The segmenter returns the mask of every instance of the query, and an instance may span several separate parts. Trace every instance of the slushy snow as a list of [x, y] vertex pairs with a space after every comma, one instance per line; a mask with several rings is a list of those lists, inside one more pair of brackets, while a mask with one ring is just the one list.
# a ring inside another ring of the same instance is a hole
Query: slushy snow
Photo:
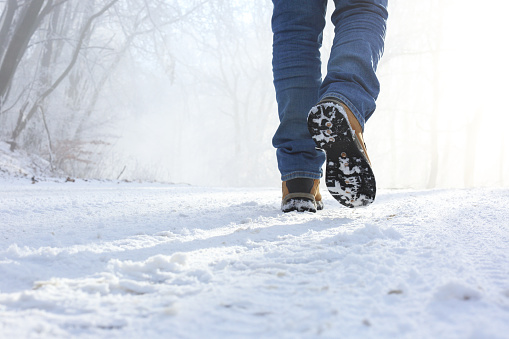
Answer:
[[325, 209], [316, 213], [280, 213], [280, 193], [278, 188], [263, 189], [207, 188], [176, 185], [130, 183], [41, 181], [34, 185], [30, 180], [3, 176], [0, 181], [0, 338], [448, 338], [509, 338], [509, 189], [424, 190], [380, 190], [375, 203], [366, 208], [350, 209], [341, 206], [323, 190]]

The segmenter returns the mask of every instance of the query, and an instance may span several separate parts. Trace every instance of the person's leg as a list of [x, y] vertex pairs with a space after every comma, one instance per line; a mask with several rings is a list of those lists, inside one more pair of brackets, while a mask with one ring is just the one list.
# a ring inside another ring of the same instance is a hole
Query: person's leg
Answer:
[[335, 36], [328, 65], [327, 74], [320, 89], [320, 99], [327, 98], [337, 98], [350, 109], [357, 119], [362, 129], [365, 123], [374, 112], [376, 106], [375, 101], [378, 96], [380, 88], [378, 80], [375, 73], [378, 63], [383, 52], [387, 16], [387, 0], [334, 0], [336, 7], [331, 19], [335, 27]]
[[325, 159], [325, 155], [322, 151], [316, 150], [316, 146], [307, 128], [306, 121], [310, 109], [318, 100], [319, 96], [318, 92], [321, 84], [321, 65], [319, 49], [322, 41], [322, 32], [325, 25], [326, 0], [273, 0], [274, 8], [272, 20], [272, 27], [274, 35], [273, 48], [273, 71], [280, 124], [273, 138], [273, 145], [277, 149], [276, 153], [282, 181], [286, 181], [297, 178], [319, 179], [321, 175], [321, 168]]
[[387, 13], [387, 0], [335, 0], [336, 8], [332, 16], [332, 21], [335, 26], [335, 36], [328, 65], [328, 73], [320, 89], [320, 102], [309, 111], [308, 128], [317, 146], [326, 152], [327, 158], [325, 181], [329, 191], [335, 199], [345, 206], [350, 207], [366, 206], [374, 201], [376, 193], [376, 182], [363, 140], [362, 133], [365, 121], [372, 115], [375, 109], [375, 101], [379, 92], [379, 84], [375, 73], [378, 62], [383, 50]]

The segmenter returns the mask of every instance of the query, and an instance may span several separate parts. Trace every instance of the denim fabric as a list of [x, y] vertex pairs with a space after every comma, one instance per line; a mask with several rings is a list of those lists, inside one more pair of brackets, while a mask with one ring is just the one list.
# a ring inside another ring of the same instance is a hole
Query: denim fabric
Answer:
[[283, 180], [288, 180], [299, 177], [317, 179], [321, 177], [321, 169], [325, 159], [324, 151], [318, 150], [307, 129], [307, 116], [310, 110], [321, 98], [332, 97], [337, 98], [347, 105], [358, 119], [362, 127], [375, 110], [375, 102], [379, 92], [379, 83], [375, 73], [377, 65], [383, 51], [387, 15], [387, 0], [335, 0], [335, 10], [331, 17], [335, 28], [335, 35], [325, 78], [322, 83], [320, 52], [327, 4], [327, 0], [273, 0], [274, 7], [272, 19], [273, 41], [273, 73], [280, 124], [273, 138], [273, 144], [277, 149], [278, 166]]

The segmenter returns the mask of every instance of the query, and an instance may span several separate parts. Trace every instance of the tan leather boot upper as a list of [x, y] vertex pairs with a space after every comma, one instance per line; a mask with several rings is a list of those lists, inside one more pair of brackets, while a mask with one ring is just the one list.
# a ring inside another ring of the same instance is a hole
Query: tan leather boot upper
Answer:
[[[345, 104], [338, 100], [331, 100], [333, 101], [341, 106], [345, 109], [350, 126], [355, 133], [355, 134], [361, 145], [365, 155], [371, 166], [371, 164], [365, 145], [363, 138], [362, 129], [361, 125], [360, 124], [355, 116], [352, 112]], [[328, 102], [331, 99], [327, 99]]]
[[[319, 189], [320, 179], [314, 179], [314, 183], [312, 188], [310, 192], [301, 192], [303, 193], [307, 193], [312, 195], [317, 202], [321, 201], [322, 197], [319, 191]], [[290, 194], [288, 189], [286, 185], [286, 181], [282, 181], [282, 192], [283, 200]]]

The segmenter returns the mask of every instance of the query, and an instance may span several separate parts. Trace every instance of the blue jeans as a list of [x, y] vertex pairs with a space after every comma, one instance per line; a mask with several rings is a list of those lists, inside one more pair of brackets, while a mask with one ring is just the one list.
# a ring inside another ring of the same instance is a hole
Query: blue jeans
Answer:
[[387, 16], [387, 0], [335, 0], [335, 10], [331, 18], [336, 30], [325, 79], [321, 79], [321, 63], [319, 49], [322, 43], [322, 34], [325, 24], [327, 0], [273, 0], [274, 7], [272, 21], [273, 39], [273, 73], [280, 124], [273, 138], [273, 144], [277, 151], [278, 166], [283, 181], [299, 177], [317, 179], [321, 177], [325, 155], [323, 151], [318, 150], [307, 129], [307, 116], [310, 110], [319, 100], [329, 97], [338, 99], [350, 108], [362, 127], [376, 109], [375, 101], [379, 93], [379, 84], [375, 72], [383, 50]]

